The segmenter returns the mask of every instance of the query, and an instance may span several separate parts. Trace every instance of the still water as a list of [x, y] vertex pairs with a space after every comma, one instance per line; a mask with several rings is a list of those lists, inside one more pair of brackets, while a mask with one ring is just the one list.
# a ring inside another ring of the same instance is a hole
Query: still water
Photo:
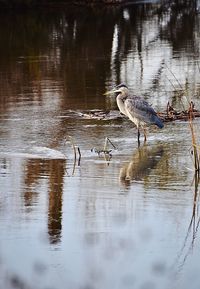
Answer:
[[[56, 7], [20, 12], [1, 12], [0, 23], [1, 42], [0, 47], [0, 274], [0, 288], [51, 288], [90, 289], [102, 288], [173, 289], [200, 288], [199, 268], [200, 250], [198, 182], [195, 178], [191, 150], [191, 135], [188, 121], [168, 122], [162, 130], [152, 127], [148, 131], [148, 142], [137, 149], [137, 128], [128, 120], [120, 116], [114, 99], [102, 95], [105, 91], [122, 82], [126, 83], [135, 94], [143, 95], [158, 112], [165, 112], [168, 100], [177, 110], [188, 109], [188, 101], [193, 100], [197, 109], [200, 109], [200, 63], [200, 17], [198, 5], [190, 1], [182, 6], [174, 3], [145, 3], [119, 7]], [[106, 137], [114, 144], [106, 143], [112, 157], [94, 152], [103, 149]], [[198, 141], [200, 120], [196, 118], [194, 122]], [[110, 113], [111, 118], [91, 117], [101, 114]], [[80, 149], [81, 160], [77, 151], [76, 162], [73, 147]]]

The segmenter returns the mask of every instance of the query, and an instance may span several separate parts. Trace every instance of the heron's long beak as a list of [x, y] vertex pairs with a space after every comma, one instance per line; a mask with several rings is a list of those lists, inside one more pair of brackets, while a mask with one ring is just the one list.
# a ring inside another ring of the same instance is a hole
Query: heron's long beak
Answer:
[[103, 95], [108, 95], [113, 94], [119, 92], [121, 92], [121, 90], [117, 89], [113, 89], [113, 90], [105, 92]]

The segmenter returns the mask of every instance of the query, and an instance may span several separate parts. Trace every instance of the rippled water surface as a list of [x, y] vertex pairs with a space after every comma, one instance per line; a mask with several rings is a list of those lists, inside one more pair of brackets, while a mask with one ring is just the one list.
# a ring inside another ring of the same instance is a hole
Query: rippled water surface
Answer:
[[[200, 63], [200, 17], [198, 4], [187, 0], [188, 6], [171, 2], [169, 3], [144, 3], [125, 6], [91, 7], [55, 7], [22, 12], [16, 11], [1, 13], [0, 24], [0, 204], [0, 288], [53, 288], [90, 289], [94, 288], [181, 289], [187, 288], [196, 289], [200, 287], [199, 266], [200, 253], [198, 179], [194, 174], [191, 134], [189, 123], [183, 120], [166, 123], [162, 131], [154, 127], [149, 128], [146, 145], [137, 146], [137, 131], [133, 124], [119, 114], [114, 98], [103, 96], [104, 92], [122, 82], [126, 83], [132, 92], [143, 96], [158, 112], [165, 112], [168, 102], [179, 111], [188, 109], [190, 99], [195, 103], [195, 108], [200, 110]], [[196, 118], [193, 122], [198, 143], [200, 119]], [[108, 154], [96, 153], [104, 148], [106, 137]]]

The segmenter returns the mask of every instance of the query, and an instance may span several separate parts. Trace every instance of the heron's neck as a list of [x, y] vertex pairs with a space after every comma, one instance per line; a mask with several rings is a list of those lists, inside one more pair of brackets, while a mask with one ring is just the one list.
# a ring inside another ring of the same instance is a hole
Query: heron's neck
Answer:
[[122, 93], [118, 95], [116, 99], [118, 107], [121, 113], [124, 113], [122, 114], [126, 115], [126, 111], [124, 106], [124, 102], [126, 98], [125, 95], [123, 95]]
[[124, 100], [128, 97], [128, 93], [127, 93], [124, 91], [123, 90], [120, 94], [119, 93], [117, 97], [121, 99], [122, 101], [126, 101]]

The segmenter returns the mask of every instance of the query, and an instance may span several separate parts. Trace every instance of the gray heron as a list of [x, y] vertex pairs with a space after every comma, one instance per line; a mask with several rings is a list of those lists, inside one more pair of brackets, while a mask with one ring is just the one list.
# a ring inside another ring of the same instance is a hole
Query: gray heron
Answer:
[[140, 127], [142, 127], [144, 131], [144, 141], [146, 141], [146, 131], [145, 129], [146, 125], [154, 124], [158, 126], [159, 128], [163, 128], [164, 125], [162, 120], [159, 117], [153, 108], [144, 99], [138, 96], [130, 94], [128, 87], [124, 84], [120, 84], [114, 89], [105, 93], [105, 95], [117, 93], [116, 99], [118, 107], [121, 113], [128, 117], [136, 126], [138, 131], [138, 145], [140, 145]]

